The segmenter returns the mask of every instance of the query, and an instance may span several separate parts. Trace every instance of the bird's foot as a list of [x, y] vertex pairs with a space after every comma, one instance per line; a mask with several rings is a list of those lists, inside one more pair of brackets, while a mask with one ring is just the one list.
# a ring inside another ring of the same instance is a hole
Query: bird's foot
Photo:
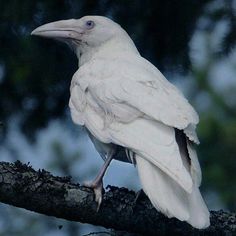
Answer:
[[102, 202], [102, 197], [103, 185], [103, 181], [97, 181], [95, 180], [91, 182], [89, 181], [87, 181], [83, 183], [83, 186], [93, 189], [95, 196], [95, 200], [97, 203], [97, 208], [96, 210], [98, 211]]

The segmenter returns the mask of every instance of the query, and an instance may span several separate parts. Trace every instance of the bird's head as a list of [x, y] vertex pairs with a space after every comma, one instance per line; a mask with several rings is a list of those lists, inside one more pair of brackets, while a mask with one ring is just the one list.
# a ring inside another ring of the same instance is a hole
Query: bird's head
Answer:
[[126, 32], [121, 28], [119, 24], [116, 23], [108, 18], [101, 16], [85, 16], [79, 19], [75, 19], [63, 20], [49, 23], [41, 26], [32, 31], [32, 35], [40, 36], [49, 38], [53, 38], [67, 43], [71, 45], [75, 50], [81, 52], [88, 51], [94, 48], [98, 47], [114, 38], [118, 38], [121, 37], [130, 39]]

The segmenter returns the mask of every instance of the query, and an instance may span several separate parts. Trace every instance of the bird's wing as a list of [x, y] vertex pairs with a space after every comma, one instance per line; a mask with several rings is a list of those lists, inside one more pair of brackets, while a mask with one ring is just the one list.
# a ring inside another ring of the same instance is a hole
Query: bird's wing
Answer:
[[[95, 70], [91, 65], [89, 75], [91, 79], [86, 91], [92, 101], [99, 106], [103, 112], [99, 112], [87, 103], [85, 115], [85, 125], [96, 138], [106, 142], [111, 142], [128, 148], [149, 161], [173, 178], [177, 182], [187, 191], [191, 193], [192, 183], [192, 179], [188, 171], [183, 165], [177, 143], [175, 139], [174, 127], [180, 129], [184, 129], [191, 124], [195, 125], [198, 121], [198, 116], [191, 106], [183, 96], [177, 89], [161, 76], [160, 72], [153, 71], [147, 67], [143, 67], [136, 63], [132, 63], [120, 62], [112, 63], [105, 61], [103, 65], [103, 71]], [[97, 62], [95, 68], [101, 68]], [[136, 115], [130, 119], [131, 114]]]
[[182, 161], [181, 156], [178, 145], [175, 139], [175, 133], [174, 128], [166, 126], [160, 122], [145, 119], [144, 117], [140, 117], [129, 123], [115, 122], [111, 123], [107, 129], [109, 134], [109, 136], [113, 143], [117, 144], [131, 150], [139, 156], [150, 162], [160, 169], [168, 175], [184, 189], [188, 192], [192, 192], [192, 179], [188, 170], [184, 165]]
[[190, 169], [191, 175], [195, 182], [197, 187], [199, 187], [201, 183], [202, 179], [202, 174], [200, 166], [197, 155], [196, 151], [192, 143], [188, 140], [187, 141], [187, 147], [188, 155], [191, 161], [191, 164]]
[[[95, 78], [102, 74], [101, 82], [94, 95], [105, 104], [104, 105], [117, 102], [125, 104], [138, 110], [150, 118], [161, 122], [169, 126], [181, 129], [185, 129], [190, 125], [195, 126], [199, 120], [198, 115], [179, 90], [165, 79], [159, 70], [146, 60], [141, 57], [135, 57], [128, 60], [118, 60], [114, 63], [111, 61], [106, 61], [102, 64], [106, 64], [106, 68], [103, 67], [102, 73], [95, 70]], [[106, 70], [108, 75], [106, 80], [106, 72], [103, 71]], [[194, 139], [194, 135], [192, 135], [192, 139]]]

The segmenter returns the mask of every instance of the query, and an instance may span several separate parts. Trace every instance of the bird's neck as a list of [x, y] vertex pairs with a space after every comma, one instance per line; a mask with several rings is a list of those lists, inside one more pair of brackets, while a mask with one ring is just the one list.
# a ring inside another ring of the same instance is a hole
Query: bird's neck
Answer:
[[98, 47], [89, 48], [83, 47], [85, 48], [79, 48], [76, 52], [79, 62], [79, 67], [88, 62], [92, 59], [99, 58], [99, 57], [106, 58], [110, 59], [118, 57], [128, 53], [136, 54], [139, 55], [139, 53], [135, 45], [131, 39], [129, 38], [114, 38], [101, 45]]

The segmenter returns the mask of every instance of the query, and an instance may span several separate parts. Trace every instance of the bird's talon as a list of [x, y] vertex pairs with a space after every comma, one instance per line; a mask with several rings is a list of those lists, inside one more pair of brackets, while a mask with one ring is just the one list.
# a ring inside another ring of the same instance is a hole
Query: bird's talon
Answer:
[[84, 181], [86, 182], [83, 182], [82, 186], [89, 188], [93, 188], [94, 190], [95, 186], [94, 183], [89, 181]]
[[94, 181], [92, 182], [87, 181], [83, 183], [83, 186], [90, 188], [92, 188], [94, 192], [95, 196], [95, 200], [97, 204], [97, 208], [96, 211], [98, 212], [100, 208], [100, 206], [102, 202], [102, 198], [103, 184], [102, 182], [96, 182]]
[[95, 189], [94, 187], [95, 200], [97, 203], [97, 213], [100, 208], [100, 206], [102, 202], [102, 195], [103, 185], [101, 182]]

